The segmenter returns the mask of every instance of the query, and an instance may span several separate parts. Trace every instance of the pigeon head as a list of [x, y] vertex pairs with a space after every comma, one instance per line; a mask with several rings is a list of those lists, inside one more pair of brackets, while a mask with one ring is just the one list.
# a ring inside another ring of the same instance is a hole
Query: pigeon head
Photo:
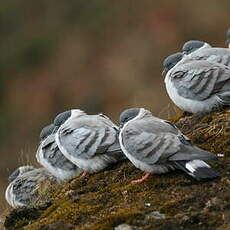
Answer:
[[139, 114], [140, 110], [140, 108], [129, 108], [131, 109], [127, 109], [123, 111], [120, 115], [119, 124], [120, 122], [120, 127], [121, 127], [126, 123], [134, 118]]
[[56, 116], [53, 123], [54, 123], [55, 126], [59, 127], [66, 121], [70, 118], [75, 118], [77, 117], [85, 114], [86, 113], [81, 110], [77, 109], [71, 109], [73, 110], [69, 110], [61, 113]]
[[23, 173], [36, 169], [32, 166], [22, 166], [18, 168], [12, 173], [11, 174], [8, 178], [8, 183], [10, 183], [14, 180], [19, 176], [21, 176]]
[[11, 174], [8, 178], [8, 183], [10, 183], [17, 178], [20, 174], [20, 169], [19, 168], [17, 169], [12, 173]]
[[226, 39], [227, 37], [226, 43], [229, 47], [230, 43], [230, 28], [229, 28], [226, 33]]
[[43, 140], [51, 134], [52, 134], [55, 128], [55, 125], [53, 124], [51, 124], [43, 128], [40, 134], [40, 139]]
[[173, 54], [169, 56], [164, 60], [163, 64], [164, 70], [163, 69], [163, 74], [165, 74], [171, 69], [180, 61], [182, 60], [183, 56], [183, 54], [178, 52], [178, 53]]
[[186, 54], [187, 55], [201, 48], [207, 47], [206, 46], [207, 43], [202, 41], [194, 40], [189, 40], [191, 41], [187, 41], [186, 44], [185, 42], [182, 48], [183, 54]]
[[71, 110], [69, 110], [58, 114], [55, 118], [53, 123], [54, 123], [55, 126], [59, 127], [67, 120], [71, 117]]

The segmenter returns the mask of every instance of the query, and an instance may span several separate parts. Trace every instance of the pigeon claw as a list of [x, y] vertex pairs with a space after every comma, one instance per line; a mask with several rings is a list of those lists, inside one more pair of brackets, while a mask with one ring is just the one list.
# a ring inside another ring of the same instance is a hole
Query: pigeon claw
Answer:
[[80, 178], [84, 178], [84, 177], [88, 176], [88, 172], [87, 171], [83, 171], [83, 172], [80, 177]]
[[143, 177], [139, 179], [131, 181], [131, 183], [136, 184], [137, 183], [141, 183], [147, 179], [150, 175], [152, 173], [145, 173]]

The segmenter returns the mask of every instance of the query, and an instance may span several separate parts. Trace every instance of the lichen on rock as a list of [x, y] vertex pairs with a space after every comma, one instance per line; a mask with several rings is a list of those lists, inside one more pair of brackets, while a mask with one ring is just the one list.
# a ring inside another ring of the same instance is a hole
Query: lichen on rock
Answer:
[[[19, 210], [13, 210], [8, 216], [5, 222], [6, 229], [43, 230], [66, 229], [70, 230], [74, 229], [85, 230], [107, 230], [112, 229], [122, 224], [126, 224], [142, 229], [156, 229], [160, 230], [173, 229], [195, 229], [199, 230], [214, 229], [224, 230], [229, 229], [230, 215], [230, 110], [214, 112], [205, 116], [187, 116], [178, 120], [175, 124], [200, 147], [216, 154], [222, 154], [218, 162], [211, 164], [221, 173], [221, 178], [213, 180], [197, 182], [187, 176], [182, 171], [177, 171], [161, 175], [153, 175], [146, 181], [141, 184], [130, 184], [131, 179], [132, 180], [140, 177], [144, 173], [134, 167], [130, 162], [126, 161], [113, 166], [105, 171], [92, 175], [84, 179], [78, 177], [64, 183], [61, 186], [51, 190], [46, 193], [46, 202], [51, 202], [46, 206], [42, 206], [43, 200], [33, 207], [35, 209], [25, 208], [29, 213], [36, 213], [32, 216], [25, 214], [23, 217], [20, 213], [16, 219], [15, 215]], [[157, 214], [163, 218], [154, 218], [153, 213]]]

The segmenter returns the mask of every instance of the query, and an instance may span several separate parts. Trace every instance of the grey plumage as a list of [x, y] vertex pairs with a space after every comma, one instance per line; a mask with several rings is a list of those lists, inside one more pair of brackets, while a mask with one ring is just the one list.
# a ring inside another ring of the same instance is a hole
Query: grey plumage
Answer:
[[189, 57], [195, 60], [207, 60], [211, 62], [216, 62], [227, 66], [230, 67], [230, 49], [228, 48], [210, 47], [206, 46], [207, 43], [200, 41], [188, 41], [183, 45], [182, 50], [184, 54], [189, 55]]
[[[120, 132], [119, 139], [122, 150], [129, 160], [138, 168], [146, 172], [159, 174], [160, 173], [164, 173], [176, 169], [181, 169], [196, 179], [199, 179], [206, 176], [199, 172], [203, 175], [197, 175], [198, 168], [207, 167], [204, 161], [215, 160], [218, 158], [213, 154], [203, 150], [197, 147], [173, 125], [168, 122], [153, 116], [149, 111], [142, 108], [139, 111], [138, 115], [127, 122], [125, 122]], [[194, 171], [190, 170], [188, 165], [196, 159], [198, 164], [193, 166]], [[209, 167], [209, 171], [214, 178], [219, 174]], [[121, 117], [126, 113], [129, 113], [129, 110], [125, 110], [121, 115]], [[181, 162], [185, 163], [184, 168], [181, 163]], [[121, 124], [124, 121], [121, 119]]]
[[194, 60], [190, 57], [185, 57], [169, 70], [166, 75], [165, 80], [166, 88], [169, 95], [173, 102], [179, 107], [183, 110], [194, 113], [201, 112], [208, 112], [220, 106], [229, 104], [230, 86], [230, 70], [227, 66], [213, 62], [208, 61], [204, 60]]
[[43, 129], [41, 133], [42, 134], [44, 133], [45, 135], [39, 135], [44, 138], [42, 138], [36, 154], [37, 161], [44, 167], [53, 175], [59, 179], [62, 180], [69, 179], [73, 177], [77, 176], [83, 171], [80, 169], [74, 164], [65, 157], [59, 149], [55, 141], [55, 126], [52, 124]]
[[99, 171], [103, 169], [110, 164], [118, 161], [124, 159], [123, 155], [120, 148], [118, 138], [118, 128], [109, 118], [102, 114], [97, 115], [77, 114], [77, 116], [73, 115], [63, 123], [58, 130], [55, 137], [56, 142], [59, 148], [65, 156], [67, 158], [79, 167], [86, 171], [91, 173]]
[[228, 48], [209, 48], [200, 50], [194, 52], [189, 55], [192, 59], [197, 60], [206, 60], [212, 62], [216, 62], [227, 66], [230, 67], [230, 49]]
[[18, 177], [24, 173], [35, 169], [33, 166], [23, 166], [18, 168], [14, 171], [13, 171], [8, 178], [8, 183], [10, 183]]
[[163, 74], [165, 74], [170, 70], [180, 63], [183, 57], [183, 54], [180, 52], [176, 52], [178, 53], [175, 53], [171, 55], [170, 55], [166, 58], [165, 59], [163, 62], [163, 67], [164, 67], [162, 75]]
[[43, 140], [51, 134], [52, 134], [55, 129], [55, 125], [53, 124], [51, 124], [46, 126], [41, 130], [40, 135], [40, 140]]
[[[35, 168], [28, 171], [27, 170], [17, 176], [8, 186], [5, 193], [5, 197], [8, 203], [14, 208], [19, 207], [31, 205], [39, 199], [39, 192], [40, 186], [44, 183], [53, 182], [55, 181], [54, 177], [45, 169], [43, 168], [35, 169]], [[23, 169], [23, 166], [19, 168]]]
[[183, 97], [200, 101], [204, 100], [215, 94], [220, 94], [226, 92], [226, 90], [230, 90], [230, 69], [224, 66], [218, 64], [214, 64], [206, 61], [189, 61], [186, 63], [184, 63], [178, 66], [175, 70], [170, 73], [170, 77], [173, 81], [178, 90], [179, 95], [183, 96]]
[[[61, 124], [69, 118], [70, 118], [71, 114], [71, 110], [69, 110], [64, 112], [63, 112], [57, 115], [54, 120], [54, 125], [59, 127]], [[80, 110], [79, 112], [81, 112]]]

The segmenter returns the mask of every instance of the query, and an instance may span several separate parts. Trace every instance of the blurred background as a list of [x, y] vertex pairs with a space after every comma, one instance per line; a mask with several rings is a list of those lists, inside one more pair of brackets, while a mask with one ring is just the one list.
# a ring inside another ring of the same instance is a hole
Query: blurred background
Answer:
[[197, 1], [167, 1], [99, 0], [71, 0], [67, 1], [57, 0], [42, 0], [38, 1], [24, 0], [1, 1], [0, 12], [0, 137], [0, 151], [2, 159], [0, 161], [0, 211], [6, 207], [4, 193], [9, 173], [17, 167], [28, 163], [38, 166], [35, 159], [35, 155], [41, 128], [50, 123], [57, 113], [73, 108], [79, 108], [91, 113], [103, 112], [117, 122], [121, 110], [130, 107], [145, 107], [151, 110], [153, 114], [165, 118], [171, 117], [180, 111], [170, 102], [165, 90], [162, 73], [162, 62], [166, 56], [180, 50], [183, 43], [188, 40], [193, 39], [204, 40], [215, 46], [225, 46], [225, 33], [230, 24], [230, 0], [215, 1], [211, 0]]

